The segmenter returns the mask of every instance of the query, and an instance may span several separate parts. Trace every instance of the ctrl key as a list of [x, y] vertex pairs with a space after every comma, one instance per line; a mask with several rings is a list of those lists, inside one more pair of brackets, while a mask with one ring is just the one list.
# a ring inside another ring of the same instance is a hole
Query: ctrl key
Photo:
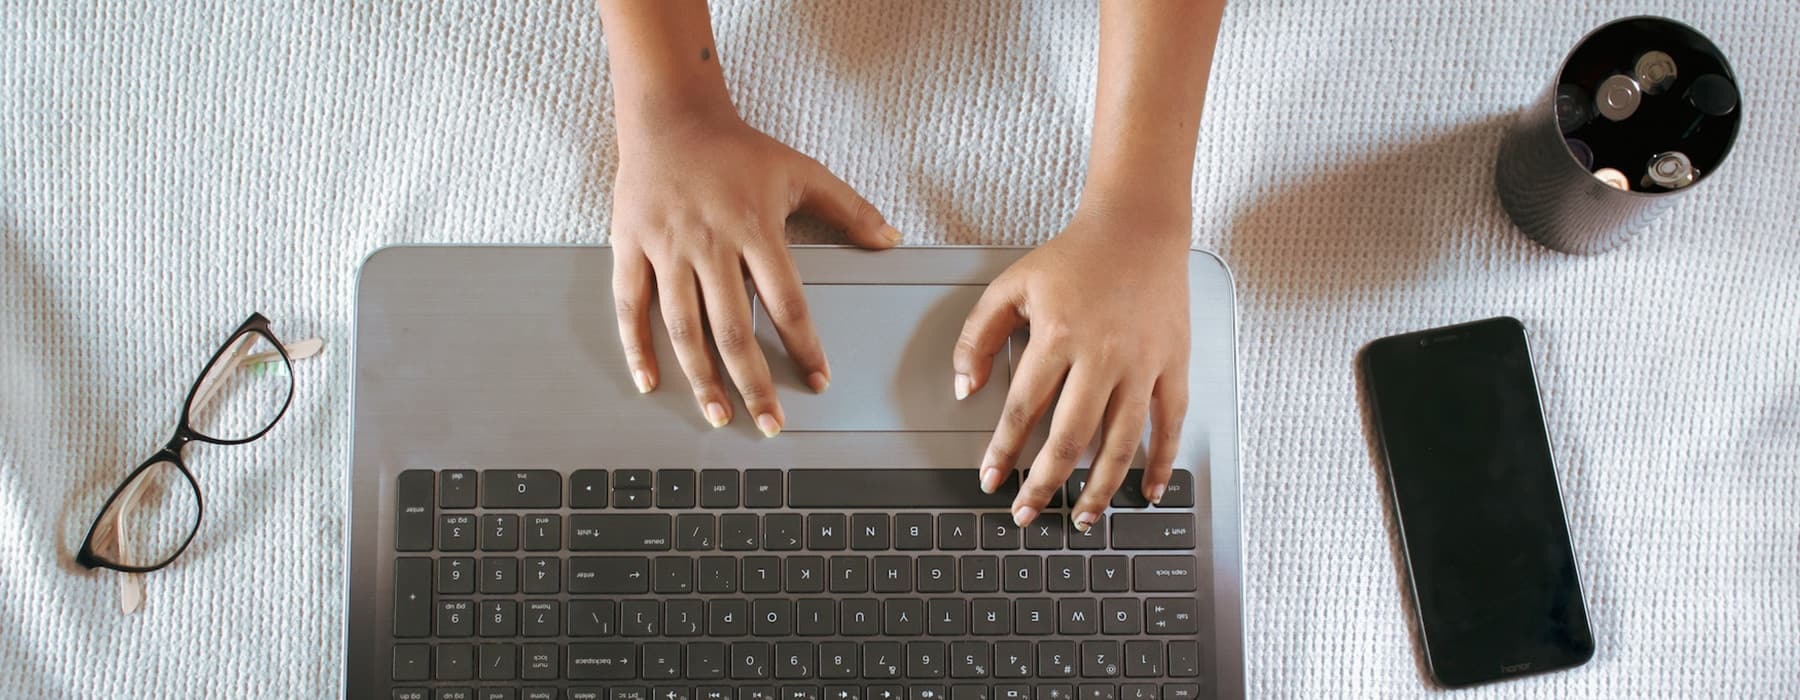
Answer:
[[430, 646], [421, 644], [399, 644], [394, 646], [393, 671], [393, 679], [399, 681], [413, 681], [428, 680], [430, 673]]

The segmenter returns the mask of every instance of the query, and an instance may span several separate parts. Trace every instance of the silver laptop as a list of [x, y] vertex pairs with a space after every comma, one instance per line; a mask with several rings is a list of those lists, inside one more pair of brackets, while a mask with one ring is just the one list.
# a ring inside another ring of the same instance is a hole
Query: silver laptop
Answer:
[[[813, 316], [834, 368], [833, 387], [821, 396], [806, 390], [760, 309], [757, 332], [783, 390], [787, 426], [777, 439], [764, 439], [746, 419], [716, 430], [704, 423], [679, 372], [665, 372], [659, 391], [640, 397], [623, 365], [610, 296], [610, 250], [602, 247], [393, 247], [376, 252], [362, 266], [357, 305], [344, 693], [352, 698], [526, 700], [1206, 700], [1244, 696], [1233, 291], [1226, 267], [1211, 253], [1191, 252], [1191, 399], [1172, 485], [1158, 507], [1127, 489], [1090, 535], [1076, 533], [1056, 507], [1022, 530], [1007, 515], [1011, 494], [982, 495], [974, 468], [1001, 411], [1008, 371], [967, 402], [952, 400], [950, 359], [955, 336], [985, 284], [1026, 251], [1018, 248], [906, 248], [876, 253], [828, 247], [793, 248]], [[658, 326], [658, 353], [673, 368], [673, 354]], [[1021, 334], [1007, 351], [1012, 362], [1028, 340]]]

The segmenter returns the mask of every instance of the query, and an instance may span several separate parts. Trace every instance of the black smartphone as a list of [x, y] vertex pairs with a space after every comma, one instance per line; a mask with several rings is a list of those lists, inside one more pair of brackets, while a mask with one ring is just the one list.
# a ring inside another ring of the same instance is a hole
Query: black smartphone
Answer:
[[1365, 347], [1361, 362], [1394, 504], [1428, 669], [1438, 684], [1455, 687], [1580, 666], [1593, 656], [1594, 645], [1523, 324], [1513, 318], [1498, 318], [1380, 339]]

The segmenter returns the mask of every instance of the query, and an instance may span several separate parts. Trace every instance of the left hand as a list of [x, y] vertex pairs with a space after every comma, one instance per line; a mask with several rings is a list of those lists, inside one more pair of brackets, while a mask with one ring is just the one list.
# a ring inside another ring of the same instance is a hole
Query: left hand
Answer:
[[991, 283], [965, 322], [954, 352], [955, 388], [959, 400], [985, 386], [995, 357], [1016, 327], [1029, 323], [1031, 338], [1013, 375], [1001, 419], [981, 463], [980, 487], [991, 494], [1010, 474], [1034, 426], [1056, 400], [1048, 439], [1029, 468], [1011, 510], [1018, 525], [1028, 524], [1051, 502], [1098, 433], [1100, 442], [1086, 487], [1071, 510], [1074, 527], [1083, 533], [1099, 520], [1126, 475], [1149, 418], [1151, 434], [1142, 489], [1151, 502], [1159, 501], [1169, 480], [1186, 406], [1189, 347], [1188, 285], [1188, 213], [1159, 216], [1141, 211], [1118, 211], [1083, 207], [1061, 234], [1016, 262]]

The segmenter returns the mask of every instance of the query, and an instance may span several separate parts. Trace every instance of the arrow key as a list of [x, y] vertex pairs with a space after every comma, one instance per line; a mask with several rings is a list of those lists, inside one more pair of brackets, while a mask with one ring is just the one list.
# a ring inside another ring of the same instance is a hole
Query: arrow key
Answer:
[[694, 508], [696, 503], [696, 472], [692, 470], [669, 469], [660, 471], [656, 483], [656, 507], [661, 508]]

